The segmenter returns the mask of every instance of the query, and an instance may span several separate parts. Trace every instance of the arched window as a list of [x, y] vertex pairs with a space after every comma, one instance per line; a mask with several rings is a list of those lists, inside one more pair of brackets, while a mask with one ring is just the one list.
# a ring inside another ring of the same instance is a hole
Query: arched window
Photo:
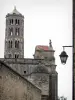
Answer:
[[19, 41], [16, 40], [15, 43], [15, 48], [19, 48]]
[[17, 35], [19, 35], [19, 30], [21, 29], [17, 28], [15, 30], [15, 35], [19, 36]]
[[13, 28], [9, 28], [9, 35], [12, 36], [13, 32]]
[[10, 25], [14, 24], [13, 23], [13, 19], [10, 19]]
[[19, 58], [19, 55], [17, 54], [15, 54], [15, 58]]
[[12, 41], [9, 41], [8, 43], [8, 47], [11, 48], [12, 48]]
[[20, 24], [18, 19], [18, 26]]
[[15, 26], [17, 23], [17, 18], [15, 21]]
[[11, 18], [10, 20], [10, 26], [11, 24]]
[[15, 25], [19, 25], [20, 23], [21, 22], [17, 19], [15, 19]]
[[12, 25], [13, 23], [13, 18], [12, 20]]
[[8, 48], [10, 48], [10, 40], [8, 43]]

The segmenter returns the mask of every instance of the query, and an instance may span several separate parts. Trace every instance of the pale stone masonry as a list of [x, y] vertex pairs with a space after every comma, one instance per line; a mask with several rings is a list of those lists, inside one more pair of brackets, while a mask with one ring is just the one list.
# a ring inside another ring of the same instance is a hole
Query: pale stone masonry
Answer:
[[35, 86], [30, 82], [19, 74], [13, 70], [8, 66], [4, 63], [0, 61], [0, 100], [41, 100], [41, 90]]
[[6, 22], [5, 37], [5, 48], [4, 57], [7, 58], [24, 58], [24, 16], [15, 9], [17, 8], [14, 8], [13, 12], [7, 14], [6, 17]]
[[[32, 59], [33, 58], [28, 59], [30, 58], [24, 58], [24, 17], [20, 12], [19, 13], [15, 7], [14, 9], [10, 14], [9, 12], [6, 16], [6, 21], [5, 38], [5, 47], [4, 58], [0, 59], [2, 61], [5, 63], [18, 73], [23, 77], [25, 78], [37, 87], [41, 89], [41, 100], [57, 100], [58, 98], [58, 88], [57, 90], [58, 86], [57, 82], [58, 80], [58, 75], [56, 71], [56, 66], [55, 61], [54, 52], [51, 40], [50, 39], [49, 46], [45, 45], [37, 45], [35, 48], [34, 58]], [[51, 74], [51, 78], [50, 76]]]

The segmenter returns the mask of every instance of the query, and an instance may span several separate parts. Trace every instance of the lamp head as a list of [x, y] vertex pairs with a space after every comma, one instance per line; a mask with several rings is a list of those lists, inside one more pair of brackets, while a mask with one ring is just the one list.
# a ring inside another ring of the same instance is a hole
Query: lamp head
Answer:
[[66, 63], [68, 56], [66, 52], [64, 51], [62, 51], [60, 55], [59, 54], [60, 58], [62, 64], [66, 64]]

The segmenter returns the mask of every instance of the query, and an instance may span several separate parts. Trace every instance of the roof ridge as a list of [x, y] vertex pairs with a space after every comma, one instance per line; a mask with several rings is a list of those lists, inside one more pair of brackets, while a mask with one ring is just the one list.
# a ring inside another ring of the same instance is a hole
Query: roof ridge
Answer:
[[50, 46], [44, 45], [36, 45], [39, 46], [45, 46], [49, 47]]
[[36, 48], [39, 49], [45, 50], [49, 50], [49, 46], [45, 45], [37, 45]]

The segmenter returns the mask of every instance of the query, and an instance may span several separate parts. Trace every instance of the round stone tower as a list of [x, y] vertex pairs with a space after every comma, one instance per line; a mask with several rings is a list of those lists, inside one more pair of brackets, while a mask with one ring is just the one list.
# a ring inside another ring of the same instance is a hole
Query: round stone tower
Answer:
[[24, 58], [24, 16], [16, 10], [16, 7], [14, 7], [14, 9], [10, 14], [9, 12], [6, 16], [6, 23], [5, 38], [5, 45], [4, 58]]

